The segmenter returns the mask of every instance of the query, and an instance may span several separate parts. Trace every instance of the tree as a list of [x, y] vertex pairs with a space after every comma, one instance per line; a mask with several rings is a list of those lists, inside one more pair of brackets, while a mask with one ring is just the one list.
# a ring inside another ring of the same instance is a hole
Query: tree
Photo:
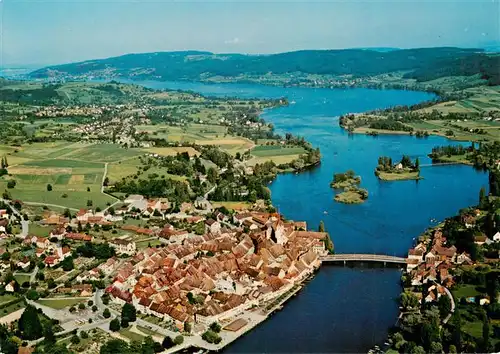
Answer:
[[415, 170], [419, 171], [420, 169], [420, 162], [418, 157], [417, 156], [415, 163]]
[[48, 192], [49, 191], [53, 191], [51, 190], [53, 189], [51, 184], [47, 184], [46, 188]]
[[34, 306], [28, 305], [25, 309], [19, 320], [18, 326], [23, 335], [23, 339], [32, 340], [40, 338], [43, 334], [43, 328], [39, 318], [37, 309]]
[[171, 337], [167, 336], [166, 336], [163, 341], [162, 343], [162, 347], [166, 349], [168, 349], [174, 346], [175, 344]]
[[406, 291], [401, 294], [401, 303], [403, 308], [406, 309], [414, 308], [419, 305], [418, 299], [415, 295], [410, 292], [406, 292]]
[[215, 322], [214, 322], [210, 325], [210, 329], [215, 332], [218, 333], [221, 331], [221, 325], [219, 323]]
[[430, 352], [433, 353], [437, 354], [441, 354], [443, 350], [443, 347], [441, 343], [439, 342], [432, 342], [430, 348]]
[[44, 335], [44, 342], [47, 344], [55, 344], [56, 342], [56, 338], [53, 329], [53, 327], [50, 323], [49, 325], [46, 325], [43, 335]]
[[98, 307], [95, 305], [92, 306], [92, 311], [95, 312], [99, 311], [98, 310]]
[[93, 201], [91, 200], [87, 200], [87, 207], [91, 207], [93, 205]]
[[448, 296], [441, 296], [438, 301], [438, 306], [440, 314], [440, 317], [444, 319], [450, 312], [451, 310], [451, 302]]
[[455, 354], [457, 353], [457, 349], [455, 345], [450, 345], [449, 348], [448, 352], [451, 354]]
[[318, 232], [325, 232], [325, 226], [323, 220], [321, 220], [318, 228]]
[[80, 303], [78, 306], [79, 309], [81, 310], [85, 309], [85, 304], [84, 303]]
[[107, 308], [103, 311], [103, 315], [106, 319], [107, 318], [111, 317], [111, 314], [109, 309]]
[[174, 338], [174, 343], [177, 345], [179, 345], [183, 343], [184, 339], [185, 338], [181, 335], [179, 335]]
[[127, 303], [123, 305], [121, 315], [122, 319], [126, 320], [128, 322], [134, 322], [136, 319], [136, 310], [134, 306], [131, 304]]
[[192, 329], [192, 327], [191, 323], [186, 321], [185, 323], [184, 321], [184, 330], [186, 333], [190, 333]]
[[120, 325], [120, 321], [116, 318], [112, 320], [111, 320], [109, 329], [114, 332], [119, 331], [121, 327]]
[[90, 337], [89, 336], [87, 332], [86, 331], [82, 331], [81, 330], [80, 335], [82, 339], [86, 339]]
[[413, 354], [426, 354], [426, 353], [425, 349], [421, 346], [415, 346], [410, 353]]
[[76, 344], [75, 345], [80, 343], [80, 337], [79, 339], [78, 335], [73, 335], [70, 340], [72, 344]]
[[208, 330], [202, 334], [202, 339], [208, 342], [209, 343], [217, 344], [221, 342], [222, 340], [222, 338], [215, 332], [211, 330]]
[[129, 321], [125, 318], [121, 318], [121, 322], [120, 324], [122, 328], [128, 328], [129, 326]]
[[486, 315], [485, 315], [483, 320], [482, 335], [482, 348], [484, 352], [488, 352], [489, 351], [490, 343], [490, 328], [489, 321]]
[[116, 354], [118, 353], [123, 354], [127, 354], [131, 353], [129, 346], [126, 342], [120, 339], [112, 339], [108, 341], [100, 348], [100, 354]]
[[481, 187], [479, 194], [479, 207], [483, 209], [486, 207], [487, 207], [487, 202], [488, 202], [485, 188], [483, 187]]
[[149, 337], [144, 338], [141, 348], [141, 354], [154, 354], [155, 350], [154, 352], [155, 343], [151, 336], [147, 336]]
[[73, 257], [69, 256], [71, 257], [67, 257], [61, 262], [61, 266], [64, 271], [69, 271], [74, 269], [74, 266]]
[[38, 300], [40, 296], [39, 296], [38, 292], [34, 289], [30, 289], [26, 294], [26, 298], [33, 301]]
[[215, 184], [217, 181], [218, 177], [218, 173], [216, 169], [212, 167], [210, 167], [207, 171], [207, 179], [211, 184]]

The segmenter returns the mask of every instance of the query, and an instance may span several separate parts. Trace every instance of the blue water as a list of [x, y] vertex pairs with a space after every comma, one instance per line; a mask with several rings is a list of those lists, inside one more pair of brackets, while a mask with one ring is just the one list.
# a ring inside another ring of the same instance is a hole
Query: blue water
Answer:
[[[309, 228], [316, 228], [322, 219], [339, 253], [378, 253], [403, 256], [419, 234], [431, 225], [431, 219], [441, 220], [456, 213], [459, 209], [477, 203], [479, 189], [487, 184], [487, 175], [462, 165], [431, 167], [422, 167], [421, 174], [425, 179], [418, 181], [381, 182], [374, 176], [378, 157], [384, 155], [397, 160], [404, 154], [419, 158], [422, 166], [431, 162], [427, 155], [435, 145], [460, 144], [440, 137], [417, 138], [408, 136], [392, 135], [374, 137], [362, 135], [350, 135], [338, 126], [338, 116], [350, 112], [360, 112], [397, 105], [417, 103], [434, 98], [430, 93], [394, 90], [281, 88], [250, 84], [210, 84], [148, 81], [139, 83], [148, 87], [192, 90], [207, 95], [270, 98], [286, 97], [296, 103], [263, 112], [263, 118], [275, 125], [277, 132], [288, 132], [303, 136], [315, 146], [321, 149], [322, 159], [320, 167], [298, 174], [282, 174], [270, 185], [273, 203], [287, 218], [307, 221]], [[226, 352], [365, 352], [374, 345], [384, 342], [388, 328], [395, 323], [398, 310], [396, 300], [401, 290], [399, 284], [400, 272], [395, 269], [346, 268], [325, 266], [297, 297], [288, 303], [283, 310], [227, 348]], [[333, 201], [334, 194], [329, 186], [333, 173], [345, 171], [352, 168], [362, 179], [362, 187], [369, 191], [369, 199], [362, 205], [344, 205]]]

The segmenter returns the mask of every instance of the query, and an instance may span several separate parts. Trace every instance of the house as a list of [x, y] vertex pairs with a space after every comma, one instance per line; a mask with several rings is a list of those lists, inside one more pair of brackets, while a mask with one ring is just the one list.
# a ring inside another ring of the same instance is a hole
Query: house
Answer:
[[476, 217], [475, 217], [472, 215], [462, 215], [461, 218], [462, 222], [464, 223], [467, 228], [471, 228], [475, 226], [476, 222]]
[[456, 263], [459, 264], [463, 264], [463, 263], [467, 264], [471, 264], [473, 263], [470, 257], [467, 253], [463, 252], [457, 256], [456, 259]]
[[25, 269], [29, 267], [31, 263], [28, 257], [23, 257], [22, 259], [18, 261], [16, 265], [22, 269]]
[[52, 238], [58, 238], [56, 239], [61, 240], [63, 239], [65, 234], [66, 234], [66, 229], [63, 227], [57, 227], [51, 231], [50, 236]]
[[438, 259], [438, 257], [431, 252], [433, 251], [429, 252], [425, 255], [425, 262], [429, 264], [434, 264]]
[[207, 232], [209, 232], [213, 234], [219, 234], [221, 230], [221, 225], [219, 222], [212, 219], [208, 219], [206, 220], [205, 221], [205, 225]]
[[181, 244], [185, 238], [186, 239], [189, 235], [189, 233], [185, 230], [176, 230], [170, 225], [168, 225], [163, 228], [159, 234], [160, 240], [160, 241], [165, 240], [169, 241], [170, 243], [174, 243]]
[[214, 208], [213, 207], [212, 205], [206, 198], [202, 197], [197, 197], [194, 203], [195, 207], [198, 209], [210, 211]]
[[474, 237], [474, 243], [480, 246], [486, 243], [487, 239], [487, 236], [483, 235], [479, 235]]
[[135, 254], [136, 250], [136, 244], [135, 242], [122, 239], [115, 239], [109, 242], [110, 246], [114, 248], [118, 254], [126, 254], [131, 255]]
[[492, 237], [494, 238], [492, 238], [494, 242], [500, 242], [500, 232], [498, 232]]
[[413, 248], [409, 250], [408, 255], [408, 259], [416, 260], [418, 261], [417, 263], [418, 265], [418, 262], [422, 262], [423, 261], [423, 257], [425, 250], [423, 250], [420, 248]]
[[37, 237], [36, 240], [36, 246], [39, 248], [45, 249], [49, 247], [50, 243], [50, 242], [47, 238], [41, 237]]
[[5, 290], [8, 292], [15, 292], [16, 290], [16, 283], [14, 280], [10, 282], [10, 283], [6, 285]]
[[0, 209], [0, 218], [4, 219], [8, 219], [9, 217], [9, 215], [6, 209]]
[[57, 247], [56, 249], [56, 253], [59, 259], [62, 260], [63, 260], [68, 257], [71, 256], [71, 249], [67, 246], [63, 246], [65, 247]]
[[56, 266], [59, 262], [59, 258], [56, 256], [49, 256], [45, 258], [44, 262], [47, 266], [52, 267]]

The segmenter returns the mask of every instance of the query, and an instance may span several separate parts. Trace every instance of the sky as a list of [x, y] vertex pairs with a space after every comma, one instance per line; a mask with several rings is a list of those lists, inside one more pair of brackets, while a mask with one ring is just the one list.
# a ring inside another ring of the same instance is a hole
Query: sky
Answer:
[[65, 63], [132, 53], [196, 49], [220, 53], [273, 53], [305, 49], [327, 49], [381, 47], [409, 48], [442, 46], [481, 47], [500, 44], [500, 0], [476, 1], [387, 0], [313, 1], [238, 1], [84, 0], [0, 0], [1, 27], [0, 65], [40, 65]]

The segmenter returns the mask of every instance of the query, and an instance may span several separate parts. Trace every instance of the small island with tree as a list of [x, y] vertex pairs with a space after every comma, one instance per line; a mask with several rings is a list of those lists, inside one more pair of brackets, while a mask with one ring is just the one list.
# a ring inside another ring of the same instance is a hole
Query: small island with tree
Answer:
[[404, 154], [400, 162], [394, 165], [391, 157], [383, 156], [379, 157], [378, 161], [378, 165], [375, 170], [375, 175], [381, 180], [387, 181], [408, 180], [418, 180], [423, 178], [420, 175], [420, 163], [418, 157], [416, 158], [415, 162], [412, 162], [411, 158]]
[[359, 204], [364, 202], [368, 197], [368, 191], [365, 189], [359, 187], [361, 180], [361, 176], [356, 176], [354, 170], [349, 170], [344, 173], [335, 173], [332, 181], [330, 185], [333, 188], [338, 190], [343, 188], [343, 191], [335, 195], [334, 199], [338, 202], [348, 204]]

